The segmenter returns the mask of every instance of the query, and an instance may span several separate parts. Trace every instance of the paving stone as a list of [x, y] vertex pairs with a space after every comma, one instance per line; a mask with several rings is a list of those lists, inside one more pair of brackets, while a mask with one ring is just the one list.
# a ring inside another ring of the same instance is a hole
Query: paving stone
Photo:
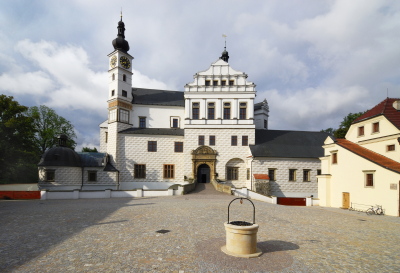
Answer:
[[[254, 201], [256, 209], [256, 222], [260, 227], [258, 233], [258, 247], [264, 252], [260, 257], [251, 259], [231, 257], [221, 252], [220, 247], [225, 244], [225, 232], [223, 223], [227, 220], [227, 208], [230, 201], [235, 197], [216, 192], [209, 188], [200, 188], [196, 193], [180, 196], [133, 198], [62, 200], [26, 200], [22, 201], [8, 200], [0, 201], [0, 272], [228, 272], [400, 272], [400, 218], [387, 216], [368, 216], [364, 213], [350, 212], [345, 210], [319, 207], [298, 207], [280, 206]], [[252, 221], [252, 208], [246, 201], [241, 205], [232, 202], [231, 217]], [[156, 233], [161, 230], [168, 230], [168, 233]]]

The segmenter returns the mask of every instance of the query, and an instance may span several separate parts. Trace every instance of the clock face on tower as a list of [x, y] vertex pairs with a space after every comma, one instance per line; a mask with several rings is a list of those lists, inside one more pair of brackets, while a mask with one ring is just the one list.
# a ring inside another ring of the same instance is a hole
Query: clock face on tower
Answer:
[[120, 62], [121, 66], [125, 68], [125, 69], [129, 69], [130, 67], [130, 62], [128, 58], [124, 56], [123, 56], [121, 57], [120, 58]]
[[115, 55], [111, 58], [110, 63], [111, 67], [114, 68], [116, 66], [117, 62], [117, 57]]

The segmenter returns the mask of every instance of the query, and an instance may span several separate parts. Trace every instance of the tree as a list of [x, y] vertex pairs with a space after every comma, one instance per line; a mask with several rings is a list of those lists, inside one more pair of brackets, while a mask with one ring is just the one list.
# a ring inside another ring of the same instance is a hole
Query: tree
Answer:
[[35, 143], [35, 135], [36, 131], [33, 122], [32, 118], [26, 115], [27, 107], [21, 105], [10, 96], [0, 95], [0, 180], [1, 183], [16, 183], [37, 182], [37, 164], [39, 160], [39, 152]]
[[87, 147], [83, 147], [82, 150], [82, 152], [96, 152], [97, 153], [98, 152], [96, 147], [92, 148], [94, 149]]
[[73, 149], [75, 148], [76, 144], [75, 140], [76, 136], [73, 125], [69, 121], [64, 118], [60, 116], [52, 109], [44, 105], [38, 106], [40, 107], [34, 106], [29, 108], [28, 112], [28, 116], [32, 118], [34, 123], [34, 126], [36, 130], [36, 138], [37, 144], [42, 154], [49, 148], [57, 144], [57, 139], [56, 139], [59, 134], [64, 134], [68, 137], [67, 146]]
[[354, 120], [356, 119], [365, 113], [366, 112], [360, 112], [356, 113], [350, 113], [345, 117], [344, 118], [339, 127], [335, 132], [334, 135], [337, 138], [345, 138], [345, 136]]
[[366, 112], [360, 112], [356, 113], [350, 113], [345, 117], [344, 118], [340, 125], [338, 129], [329, 128], [322, 130], [321, 131], [321, 132], [325, 132], [330, 134], [336, 137], [337, 138], [345, 138], [345, 136], [354, 120], [356, 119], [365, 113]]

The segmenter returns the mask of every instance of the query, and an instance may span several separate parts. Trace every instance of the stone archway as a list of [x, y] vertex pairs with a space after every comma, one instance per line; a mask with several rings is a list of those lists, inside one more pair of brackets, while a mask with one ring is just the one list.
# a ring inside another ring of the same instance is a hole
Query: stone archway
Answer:
[[[192, 152], [192, 177], [197, 179], [199, 179], [199, 176], [198, 171], [202, 169], [206, 169], [205, 165], [209, 167], [209, 173], [208, 182], [210, 182], [216, 179], [216, 176], [215, 169], [217, 152], [211, 148], [207, 146], [201, 146], [194, 150]], [[200, 167], [203, 165], [201, 169]], [[199, 182], [198, 180], [196, 181]]]

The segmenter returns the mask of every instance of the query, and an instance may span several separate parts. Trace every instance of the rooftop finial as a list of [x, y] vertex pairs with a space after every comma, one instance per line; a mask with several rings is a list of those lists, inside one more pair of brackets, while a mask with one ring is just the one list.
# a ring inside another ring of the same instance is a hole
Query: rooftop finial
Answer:
[[123, 18], [122, 13], [122, 6], [121, 9], [121, 15], [120, 13], [121, 20], [122, 22], [122, 16]]
[[223, 34], [222, 37], [224, 37], [225, 41], [224, 51], [223, 52], [221, 57], [219, 58], [226, 62], [228, 62], [229, 58], [228, 52], [226, 50], [226, 39], [227, 35]]

